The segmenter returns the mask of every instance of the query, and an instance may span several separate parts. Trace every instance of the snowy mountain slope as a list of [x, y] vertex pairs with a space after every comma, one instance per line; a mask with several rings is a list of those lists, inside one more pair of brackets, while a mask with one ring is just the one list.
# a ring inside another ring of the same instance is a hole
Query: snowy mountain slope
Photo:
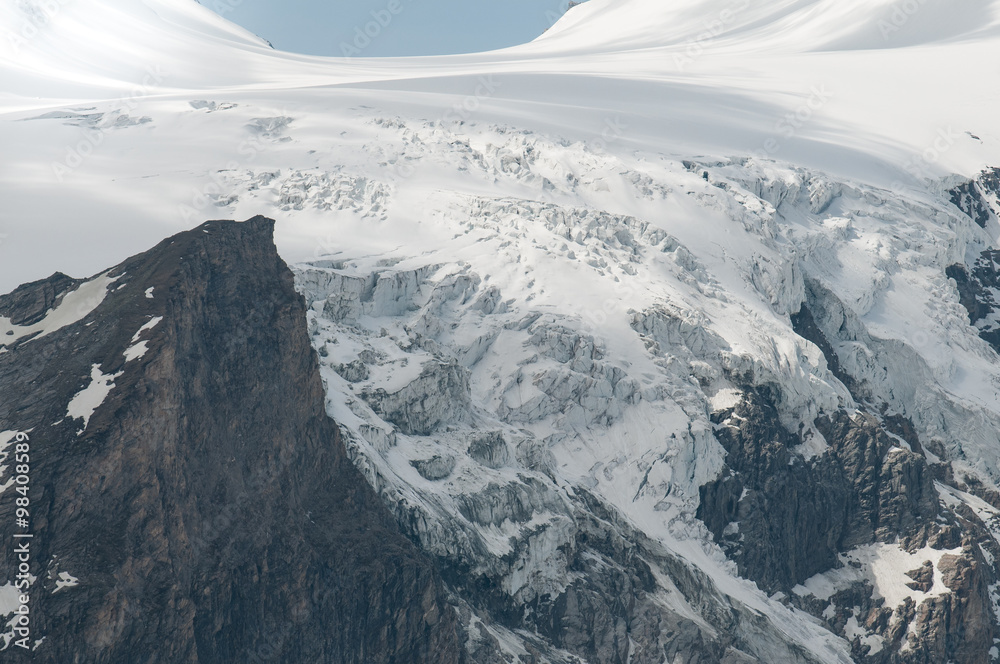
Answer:
[[[602, 4], [574, 7], [561, 26], [530, 45], [489, 54], [435, 58], [328, 60], [278, 53], [222, 33], [209, 13], [190, 2], [144, 3], [118, 0], [64, 3], [48, 22], [27, 18], [43, 11], [39, 3], [21, 2], [4, 7], [3, 32], [23, 40], [0, 43], [2, 138], [10, 158], [1, 167], [12, 193], [4, 218], [34, 219], [31, 228], [43, 227], [76, 187], [86, 199], [97, 188], [115, 193], [91, 202], [88, 229], [106, 228], [107, 236], [140, 233], [127, 247], [71, 259], [87, 274], [144, 247], [167, 232], [191, 226], [192, 221], [165, 209], [149, 233], [106, 221], [135, 215], [133, 197], [188, 201], [210, 182], [210, 173], [234, 161], [244, 167], [265, 151], [247, 143], [256, 137], [244, 126], [255, 118], [292, 115], [310, 128], [311, 140], [333, 141], [344, 124], [365, 119], [365, 106], [419, 120], [508, 124], [510, 120], [558, 139], [610, 143], [620, 155], [636, 149], [682, 158], [703, 154], [718, 158], [750, 154], [798, 164], [889, 188], [914, 185], [956, 172], [968, 177], [997, 162], [995, 88], [981, 83], [992, 71], [996, 42], [989, 32], [969, 31], [961, 41], [866, 51], [813, 52], [814, 35], [786, 30], [798, 45], [780, 50], [755, 48], [752, 39], [736, 51], [694, 24], [716, 21], [726, 7], [718, 3], [686, 3], [689, 24], [662, 47], [633, 50], [637, 29], [672, 25], [673, 13], [664, 6], [629, 3], [614, 10], [647, 13], [644, 21], [611, 22], [602, 15], [595, 17], [608, 41], [597, 45], [586, 25], [573, 25], [580, 12], [601, 10]], [[66, 254], [46, 251], [51, 233], [11, 232], [7, 221], [3, 230], [25, 249], [8, 256], [15, 273], [35, 279], [58, 268], [38, 256]], [[205, 99], [210, 89], [217, 101], [243, 104], [227, 116], [190, 113], [189, 101]], [[72, 112], [103, 113], [88, 125], [65, 127], [59, 121], [21, 122], [47, 114]], [[315, 165], [305, 150], [289, 149], [275, 160], [300, 168]], [[904, 34], [935, 3], [926, 3], [889, 38]], [[176, 128], [201, 137], [194, 145], [179, 145], [171, 137]], [[60, 185], [65, 196], [39, 204], [38, 191]], [[157, 12], [192, 15], [182, 26], [154, 18]], [[121, 115], [151, 120], [140, 128], [121, 128]], [[152, 180], [121, 185], [122, 173], [157, 176]], [[797, 13], [816, 14], [830, 5], [805, 2]], [[994, 5], [980, 2], [974, 15], [995, 13]], [[109, 153], [116, 154], [111, 169], [104, 168]], [[912, 84], [915, 69], [921, 72], [920, 85]], [[13, 277], [3, 282], [7, 289], [19, 282]], [[114, 38], [95, 39], [102, 29]], [[66, 248], [80, 241], [70, 233]]]
[[[1000, 363], [990, 340], [992, 274], [981, 260], [998, 244], [996, 185], [979, 171], [1000, 161], [995, 88], [998, 2], [922, 3], [910, 14], [900, 3], [815, 2], [743, 3], [590, 0], [532, 44], [491, 54], [347, 62], [277, 53], [185, 1], [76, 0], [0, 62], [3, 74], [3, 287], [58, 270], [88, 275], [174, 231], [213, 217], [274, 216], [281, 255], [295, 262], [327, 388], [327, 410], [342, 427], [355, 462], [386, 500], [406, 534], [441, 561], [479, 661], [507, 661], [532, 651], [544, 661], [655, 662], [682, 652], [711, 661], [988, 661], [997, 626], [996, 511], [1000, 506]], [[13, 30], [33, 3], [21, 3], [0, 16]]]
[[542, 37], [541, 42], [564, 41], [609, 50], [628, 48], [658, 48], [682, 45], [701, 38], [708, 31], [714, 41], [713, 48], [751, 53], [763, 50], [786, 52], [861, 50], [945, 43], [995, 36], [998, 18], [996, 4], [990, 0], [966, 0], [956, 3], [929, 0], [908, 4], [888, 0], [835, 2], [831, 0], [778, 0], [766, 3], [689, 0], [657, 5], [641, 0], [593, 0], [573, 12]]

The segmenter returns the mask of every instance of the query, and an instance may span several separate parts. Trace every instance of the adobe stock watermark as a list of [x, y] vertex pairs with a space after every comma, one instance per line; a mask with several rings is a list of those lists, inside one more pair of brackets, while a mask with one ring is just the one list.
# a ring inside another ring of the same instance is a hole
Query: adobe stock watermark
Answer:
[[[923, 183], [936, 180], [940, 175], [936, 170], [937, 165], [947, 152], [955, 146], [961, 135], [950, 126], [937, 129], [935, 136], [924, 150], [914, 154], [899, 166], [918, 182]], [[913, 188], [900, 180], [896, 180], [890, 186], [891, 191], [897, 194], [901, 194], [909, 191]]]
[[585, 334], [596, 335], [612, 320], [616, 320], [621, 317], [630, 315], [631, 305], [639, 300], [640, 292], [634, 279], [621, 279], [611, 284], [613, 294], [602, 301], [582, 311], [582, 324], [581, 329]]
[[[74, 145], [67, 147], [65, 156], [61, 161], [53, 162], [51, 166], [54, 176], [58, 182], [62, 183], [68, 175], [81, 166], [91, 157], [104, 142], [108, 131], [119, 126], [113, 122], [84, 130], [82, 139]], [[138, 107], [139, 99], [149, 94], [152, 90], [161, 85], [164, 79], [164, 74], [160, 66], [146, 66], [146, 75], [138, 86], [134, 87], [129, 93], [118, 100], [116, 111], [133, 111]]]
[[738, 0], [732, 7], [722, 10], [716, 19], [704, 22], [704, 31], [700, 33], [692, 40], [685, 44], [683, 52], [674, 55], [674, 62], [678, 71], [683, 71], [688, 65], [692, 64], [705, 53], [706, 45], [723, 34], [731, 24], [735, 22], [739, 15], [751, 6], [753, 0]]
[[605, 118], [602, 130], [597, 137], [589, 142], [593, 147], [601, 150], [605, 150], [611, 145], [621, 140], [624, 136], [629, 126], [618, 115], [613, 118]]
[[762, 148], [752, 152], [751, 156], [761, 159], [767, 159], [772, 157], [782, 150], [782, 144], [781, 139], [793, 139], [799, 131], [815, 118], [816, 114], [834, 97], [834, 93], [821, 84], [811, 87], [810, 96], [796, 110], [786, 114], [775, 125], [773, 135], [765, 140]]
[[[355, 27], [352, 41], [342, 41], [339, 46], [343, 57], [354, 57], [359, 56], [391, 25], [395, 18], [403, 12], [406, 6], [403, 0], [389, 0], [383, 8], [370, 11], [371, 20], [361, 25]], [[406, 0], [407, 4], [413, 0]]]
[[[12, 555], [8, 559], [17, 561], [15, 588], [19, 591], [17, 595], [17, 605], [13, 612], [14, 618], [7, 624], [12, 628], [14, 636], [13, 642], [16, 647], [29, 650], [34, 619], [34, 607], [37, 600], [33, 601], [31, 587], [35, 579], [30, 571], [34, 554], [32, 546], [34, 535], [31, 529], [31, 442], [28, 433], [19, 431], [7, 445], [14, 444], [13, 475], [7, 483], [7, 487], [13, 487], [15, 495], [15, 518], [12, 523], [15, 527]], [[7, 452], [2, 456], [5, 461], [11, 453]]]
[[[627, 315], [633, 302], [637, 300], [639, 293], [635, 280], [629, 279], [616, 280], [611, 284], [614, 294], [593, 306], [585, 309], [582, 313], [582, 332], [593, 335], [612, 319]], [[617, 116], [604, 118], [602, 130], [587, 142], [592, 146], [601, 150], [606, 150], [625, 136], [629, 126], [621, 117]], [[551, 197], [547, 195], [543, 195], [543, 201]]]
[[587, 0], [561, 0], [558, 10], [556, 11], [550, 9], [545, 11], [545, 18], [548, 23], [549, 28], [555, 25], [568, 11], [574, 7], [584, 3]]
[[960, 135], [951, 127], [937, 129], [935, 138], [923, 151], [907, 160], [902, 166], [906, 172], [918, 179], [934, 179], [933, 168], [941, 159], [959, 141]]
[[44, 29], [48, 27], [65, 6], [72, 4], [76, 0], [42, 0], [31, 6], [34, 11], [26, 12], [27, 15], [19, 33], [8, 32], [8, 40], [16, 54], [20, 53], [21, 48], [41, 33]]
[[496, 80], [493, 74], [479, 76], [474, 92], [464, 97], [461, 101], [454, 104], [444, 112], [440, 119], [441, 123], [463, 124], [474, 114], [480, 110], [483, 101], [493, 96], [502, 85], [500, 81]]
[[927, 0], [901, 0], [893, 4], [892, 11], [887, 19], [885, 18], [879, 20], [877, 26], [881, 34], [884, 41], [888, 41], [892, 35], [902, 30], [904, 27], [920, 10], [927, 2]]
[[221, 16], [224, 16], [237, 8], [243, 4], [243, 0], [198, 0], [199, 4], [208, 7]]
[[[483, 102], [496, 94], [503, 84], [492, 73], [478, 77], [474, 90], [444, 110], [435, 123], [446, 131], [451, 131], [451, 127], [464, 125], [481, 109]], [[397, 160], [393, 169], [399, 180], [405, 180], [413, 176], [416, 171], [416, 166], [412, 163], [405, 163], [401, 160]]]

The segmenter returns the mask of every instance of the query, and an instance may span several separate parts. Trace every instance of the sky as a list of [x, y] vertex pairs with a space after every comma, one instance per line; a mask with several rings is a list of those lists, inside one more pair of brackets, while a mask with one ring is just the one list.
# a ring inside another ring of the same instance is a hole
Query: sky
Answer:
[[525, 43], [539, 36], [566, 10], [569, 0], [198, 0], [204, 5], [267, 40], [278, 49], [313, 55], [368, 57], [417, 55], [435, 55], [484, 51]]

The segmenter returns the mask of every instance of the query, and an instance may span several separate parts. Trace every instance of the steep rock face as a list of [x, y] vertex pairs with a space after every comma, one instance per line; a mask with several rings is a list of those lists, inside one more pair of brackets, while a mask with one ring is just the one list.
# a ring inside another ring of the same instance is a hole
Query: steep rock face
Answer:
[[845, 530], [850, 492], [846, 479], [829, 462], [805, 466], [792, 450], [797, 442], [780, 424], [772, 401], [764, 394], [757, 392], [751, 394], [735, 408], [717, 416], [720, 426], [716, 435], [727, 449], [727, 464], [732, 471], [703, 486], [698, 514], [720, 542], [728, 543], [729, 555], [739, 563], [742, 574], [754, 579], [771, 592], [788, 588], [833, 565]]
[[992, 345], [1000, 353], [1000, 250], [987, 250], [982, 252], [971, 267], [959, 264], [947, 267], [947, 275], [955, 280], [962, 305], [968, 310], [970, 323], [978, 329], [981, 337]]
[[1000, 168], [985, 169], [977, 179], [968, 181], [958, 185], [949, 191], [952, 203], [976, 222], [980, 227], [985, 228], [991, 219], [995, 219], [998, 214], [997, 203], [1000, 192]]
[[[345, 455], [337, 426], [327, 417], [317, 364], [305, 330], [305, 307], [271, 241], [273, 221], [259, 217], [243, 223], [212, 222], [172, 238], [102, 275], [106, 288], [84, 308], [56, 315], [78, 284], [58, 275], [0, 298], [0, 308], [14, 339], [0, 355], [0, 448], [18, 431], [30, 436], [30, 528], [15, 527], [15, 493], [6, 483], [14, 469], [8, 466], [0, 484], [0, 539], [9, 543], [14, 532], [31, 532], [31, 643], [34, 662], [174, 662], [460, 662], [454, 610], [445, 603], [435, 567], [402, 536], [376, 496]], [[0, 580], [14, 582], [17, 564], [10, 547], [4, 547]], [[18, 633], [8, 631], [0, 645], [16, 652]], [[44, 331], [27, 330], [41, 319]]]
[[61, 273], [56, 273], [47, 279], [37, 282], [23, 285], [3, 297], [0, 306], [0, 315], [9, 319], [11, 324], [21, 326], [30, 325], [42, 319], [46, 313], [55, 307], [57, 301], [61, 295], [76, 288], [81, 282]]
[[[993, 247], [981, 251], [978, 256], [967, 264], [961, 262], [947, 266], [946, 273], [956, 284], [962, 306], [968, 311], [970, 323], [979, 330], [980, 337], [989, 343], [996, 351], [1000, 353], [1000, 252]], [[977, 179], [961, 184], [950, 191], [952, 203], [985, 229], [989, 223], [1000, 216], [1000, 168], [985, 169]]]
[[[821, 437], [822, 446], [784, 428], [774, 404], [780, 402], [780, 385], [744, 385], [744, 398], [735, 406], [715, 413], [716, 435], [727, 451], [727, 467], [718, 478], [702, 486], [699, 515], [744, 574], [771, 592], [781, 592], [849, 638], [857, 662], [987, 662], [998, 628], [993, 607], [998, 573], [992, 564], [997, 550], [991, 507], [976, 511], [969, 504], [986, 504], [966, 492], [992, 497], [955, 479], [951, 466], [925, 453], [911, 422], [901, 415], [867, 411], [864, 405], [854, 414], [842, 410], [816, 418], [811, 436]], [[862, 403], [868, 388], [845, 372], [833, 344], [814, 316], [808, 302], [791, 318], [796, 331], [820, 348], [832, 373], [842, 380]], [[905, 566], [907, 594], [891, 593], [879, 575], [899, 575]], [[824, 308], [819, 287], [811, 283], [807, 289], [813, 307]]]

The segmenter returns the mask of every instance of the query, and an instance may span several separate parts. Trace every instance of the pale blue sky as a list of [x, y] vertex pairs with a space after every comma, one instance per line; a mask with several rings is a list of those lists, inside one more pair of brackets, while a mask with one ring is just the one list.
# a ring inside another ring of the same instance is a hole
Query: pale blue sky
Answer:
[[276, 48], [308, 54], [369, 56], [428, 55], [482, 51], [524, 43], [540, 35], [568, 7], [566, 0], [200, 0], [203, 4], [271, 42]]

